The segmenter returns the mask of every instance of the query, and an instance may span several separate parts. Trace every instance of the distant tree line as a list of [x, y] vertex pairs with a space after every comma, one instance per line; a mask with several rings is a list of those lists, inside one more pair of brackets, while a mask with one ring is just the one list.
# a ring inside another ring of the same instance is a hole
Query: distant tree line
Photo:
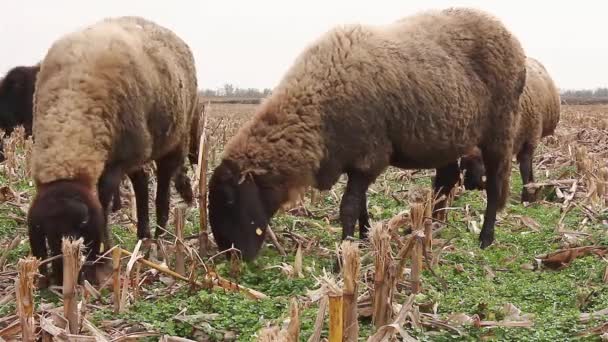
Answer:
[[585, 89], [563, 90], [561, 92], [561, 96], [571, 98], [608, 98], [608, 88], [598, 88], [594, 89]]
[[261, 99], [271, 94], [271, 88], [265, 88], [261, 90], [256, 88], [245, 88], [235, 87], [233, 84], [227, 83], [222, 87], [215, 89], [205, 89], [201, 91], [201, 94], [206, 97], [217, 97], [238, 98]]
[[573, 89], [561, 90], [560, 94], [563, 104], [603, 104], [608, 103], [608, 88], [600, 88], [602, 87], [594, 89]]

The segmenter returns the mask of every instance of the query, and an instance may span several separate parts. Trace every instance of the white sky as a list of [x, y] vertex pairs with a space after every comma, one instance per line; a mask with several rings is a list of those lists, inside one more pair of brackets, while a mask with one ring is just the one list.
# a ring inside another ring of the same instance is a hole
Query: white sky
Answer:
[[0, 9], [0, 75], [15, 65], [33, 64], [42, 58], [50, 44], [62, 34], [83, 27], [108, 16], [137, 15], [150, 19], [173, 30], [190, 45], [195, 55], [200, 88], [216, 88], [228, 82], [240, 87], [272, 88], [302, 49], [320, 34], [337, 24], [358, 22], [376, 24], [387, 23], [420, 10], [453, 6], [470, 6], [486, 10], [499, 17], [520, 39], [528, 55], [539, 59], [547, 68], [560, 88], [590, 88], [608, 86], [608, 22], [605, 14], [608, 9], [608, 2], [597, 0], [560, 1], [434, 0], [420, 1], [404, 0], [297, 0], [214, 0], [183, 1], [133, 0], [72, 1], [64, 0], [3, 0]]

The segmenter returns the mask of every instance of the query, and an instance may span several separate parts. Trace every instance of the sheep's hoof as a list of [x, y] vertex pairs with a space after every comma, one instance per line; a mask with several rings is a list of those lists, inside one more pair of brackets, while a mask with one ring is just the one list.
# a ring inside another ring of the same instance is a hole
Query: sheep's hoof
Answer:
[[536, 201], [536, 192], [532, 191], [526, 191], [524, 188], [524, 191], [522, 191], [521, 199], [521, 203], [526, 203], [524, 202], [531, 203], [532, 203]]
[[481, 238], [480, 244], [480, 248], [483, 249], [485, 249], [491, 245], [492, 245], [493, 241], [493, 239], [487, 238]]

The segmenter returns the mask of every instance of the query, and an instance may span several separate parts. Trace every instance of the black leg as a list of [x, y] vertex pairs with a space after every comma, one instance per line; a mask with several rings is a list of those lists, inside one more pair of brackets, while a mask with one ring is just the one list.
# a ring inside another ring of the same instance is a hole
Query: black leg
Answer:
[[104, 214], [107, 219], [109, 205], [112, 198], [116, 193], [119, 188], [123, 173], [117, 169], [105, 169], [98, 182], [98, 190], [99, 198]]
[[355, 224], [356, 224], [358, 218], [362, 217], [362, 210], [365, 208], [366, 192], [371, 182], [370, 178], [358, 173], [353, 172], [348, 174], [348, 180], [346, 188], [341, 201], [340, 210], [340, 220], [343, 228], [342, 235], [343, 240], [348, 237], [354, 237]]
[[185, 202], [186, 202], [188, 206], [192, 205], [194, 200], [194, 196], [190, 179], [187, 175], [187, 171], [186, 166], [182, 164], [178, 169], [174, 177], [174, 184], [177, 191]]
[[[28, 230], [31, 251], [33, 256], [41, 260], [48, 258], [48, 253], [46, 245], [46, 236], [44, 231], [40, 230], [33, 231], [30, 227]], [[41, 275], [46, 276], [48, 275], [47, 268], [48, 265], [45, 264], [40, 266], [39, 270]]]
[[362, 240], [367, 238], [370, 227], [369, 216], [367, 208], [367, 201], [366, 192], [364, 192], [361, 198], [360, 209], [360, 213], [358, 222], [359, 226], [359, 238]]
[[508, 170], [510, 169], [511, 153], [508, 154], [508, 158], [502, 158], [497, 154], [487, 152], [483, 150], [483, 157], [486, 170], [486, 182], [487, 204], [484, 220], [481, 232], [479, 237], [480, 241], [480, 247], [484, 249], [492, 244], [494, 240], [494, 233], [497, 211], [504, 207], [509, 193], [508, 189], [509, 179], [509, 175]]
[[[63, 262], [62, 258], [57, 258], [51, 262], [51, 275], [49, 280], [51, 284], [57, 285], [61, 285], [63, 280]], [[51, 234], [47, 235], [47, 239], [50, 253], [49, 257], [53, 257], [62, 254], [62, 241], [62, 236], [58, 234]]]
[[533, 169], [532, 165], [533, 159], [533, 154], [534, 148], [529, 144], [527, 143], [522, 146], [522, 148], [516, 157], [519, 163], [520, 172], [522, 180], [522, 185], [521, 202], [533, 202], [536, 200], [534, 192], [525, 188], [525, 185], [534, 182]]
[[169, 154], [157, 161], [157, 181], [156, 204], [156, 212], [157, 224], [158, 226], [155, 231], [155, 240], [159, 237], [166, 227], [169, 215], [170, 190], [169, 186], [172, 178], [177, 169], [183, 164], [185, 157], [183, 151], [178, 150]]
[[116, 212], [120, 210], [122, 207], [121, 199], [120, 194], [120, 185], [116, 190], [112, 198], [112, 212]]
[[[98, 261], [98, 263], [94, 263], [101, 254], [101, 242], [100, 237], [89, 236], [87, 240], [91, 242], [87, 245], [86, 254], [86, 258], [85, 263], [82, 268], [81, 276], [79, 278], [79, 283], [82, 283], [83, 280], [88, 280], [91, 284], [98, 285], [98, 280], [96, 274], [96, 270], [100, 267], [107, 263], [102, 260]], [[105, 243], [109, 244], [109, 239], [108, 239], [107, 234], [101, 237], [105, 242]], [[104, 247], [109, 249], [109, 245]]]
[[447, 216], [445, 209], [447, 201], [447, 197], [459, 181], [460, 177], [460, 169], [457, 162], [453, 162], [441, 168], [436, 169], [436, 175], [433, 182], [433, 198], [437, 198], [442, 196], [446, 197], [436, 203], [433, 208], [433, 216], [444, 221]]
[[137, 214], [137, 235], [138, 239], [145, 239], [151, 237], [149, 226], [149, 204], [148, 175], [144, 168], [142, 168], [128, 175], [133, 186], [133, 188], [135, 197]]

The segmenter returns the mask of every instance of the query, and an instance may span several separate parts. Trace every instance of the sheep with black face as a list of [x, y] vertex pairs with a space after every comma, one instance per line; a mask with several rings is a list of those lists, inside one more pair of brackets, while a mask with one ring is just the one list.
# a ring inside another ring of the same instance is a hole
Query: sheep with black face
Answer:
[[[61, 253], [60, 241], [63, 236], [83, 237], [88, 248], [87, 259], [89, 263], [99, 256], [101, 244], [110, 245], [107, 230], [107, 209], [111, 197], [125, 173], [130, 176], [134, 186], [146, 187], [141, 191], [135, 189], [136, 194], [144, 194], [147, 200], [147, 181], [143, 167], [147, 162], [156, 161], [158, 177], [156, 205], [158, 226], [164, 227], [167, 223], [169, 206], [169, 183], [176, 171], [184, 162], [188, 149], [190, 124], [197, 100], [197, 84], [194, 58], [188, 45], [170, 30], [139, 17], [120, 17], [106, 19], [88, 27], [63, 36], [52, 45], [41, 63], [35, 89], [33, 131], [35, 138], [31, 159], [32, 171], [37, 191], [28, 213], [29, 238], [33, 255], [40, 258], [47, 257], [46, 241], [53, 256]], [[57, 283], [61, 282], [61, 261], [53, 263], [53, 278]], [[86, 278], [94, 281], [92, 274], [87, 271]], [[84, 270], [93, 271], [92, 265], [88, 264]], [[138, 236], [146, 234], [138, 231]]]
[[438, 185], [442, 177], [451, 175], [452, 164], [477, 145], [482, 150], [488, 178], [488, 204], [480, 237], [482, 249], [493, 243], [496, 212], [504, 207], [509, 189], [509, 177], [517, 103], [525, 82], [525, 55], [519, 42], [496, 18], [477, 10], [457, 8], [416, 14], [385, 26], [350, 25], [334, 28], [305, 49], [269, 97], [259, 107], [253, 118], [241, 128], [225, 147], [221, 163], [214, 171], [209, 184], [209, 220], [214, 237], [221, 251], [233, 246], [240, 249], [245, 260], [254, 259], [264, 240], [268, 223], [280, 206], [294, 199], [304, 189], [310, 186], [323, 190], [330, 189], [344, 172], [349, 177], [340, 207], [340, 219], [343, 229], [342, 237], [354, 236], [355, 223], [367, 220], [365, 206], [367, 187], [390, 165], [402, 168], [438, 168]]

